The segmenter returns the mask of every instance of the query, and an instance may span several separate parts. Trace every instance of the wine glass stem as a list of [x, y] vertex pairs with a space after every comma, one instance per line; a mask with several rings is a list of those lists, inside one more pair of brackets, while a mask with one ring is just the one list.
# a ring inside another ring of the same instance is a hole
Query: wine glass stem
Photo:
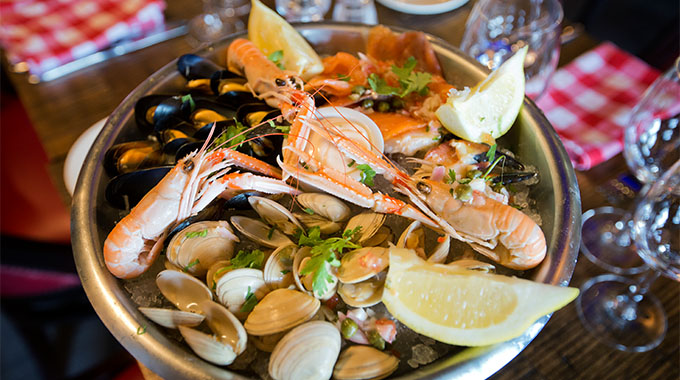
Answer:
[[652, 270], [650, 269], [638, 277], [636, 282], [628, 287], [626, 293], [616, 296], [615, 301], [611, 309], [623, 319], [630, 321], [637, 319], [637, 304], [641, 301], [651, 285], [660, 275], [658, 271]]

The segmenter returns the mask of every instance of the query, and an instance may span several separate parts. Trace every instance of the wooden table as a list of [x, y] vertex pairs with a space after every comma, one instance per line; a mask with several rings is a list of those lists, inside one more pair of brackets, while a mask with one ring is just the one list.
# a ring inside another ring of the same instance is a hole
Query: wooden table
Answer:
[[[79, 135], [94, 123], [110, 114], [126, 95], [148, 76], [179, 55], [190, 52], [195, 48], [184, 38], [178, 38], [155, 46], [90, 67], [51, 82], [30, 85], [23, 74], [11, 74], [10, 78], [27, 110], [32, 122], [49, 158], [50, 172], [65, 201], [71, 203], [62, 180], [63, 164], [68, 150]], [[573, 303], [555, 314], [537, 338], [516, 358], [494, 376], [494, 380], [526, 378], [531, 379], [678, 379], [680, 375], [680, 285], [662, 277], [653, 285], [651, 291], [661, 299], [668, 315], [668, 333], [663, 343], [652, 352], [633, 354], [620, 352], [596, 341], [581, 325]], [[471, 3], [446, 14], [428, 16], [406, 15], [377, 4], [379, 20], [383, 24], [400, 26], [427, 32], [445, 39], [455, 46], [459, 46]], [[577, 173], [584, 210], [607, 205], [607, 200], [598, 190], [619, 174], [627, 170], [621, 155], [588, 171]], [[167, 20], [187, 19], [200, 11], [200, 1], [168, 0]], [[567, 62], [596, 45], [596, 41], [582, 36], [562, 48], [560, 64]], [[582, 257], [576, 268], [571, 284], [579, 288], [587, 279], [604, 272]]]

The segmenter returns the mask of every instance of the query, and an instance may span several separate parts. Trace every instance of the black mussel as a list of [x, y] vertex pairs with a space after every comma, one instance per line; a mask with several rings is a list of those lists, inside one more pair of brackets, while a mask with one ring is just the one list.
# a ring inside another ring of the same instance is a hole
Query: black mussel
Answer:
[[132, 172], [141, 169], [163, 165], [167, 159], [163, 154], [161, 145], [157, 141], [151, 140], [143, 140], [139, 141], [133, 141], [117, 144], [108, 149], [105, 155], [104, 164], [107, 173], [112, 176]]
[[256, 103], [260, 101], [249, 91], [235, 90], [231, 90], [225, 92], [221, 94], [217, 97], [217, 102], [222, 104], [235, 110], [239, 108], [242, 104]]
[[[494, 160], [500, 157], [504, 157], [501, 162], [504, 167], [508, 167], [517, 170], [524, 170], [525, 166], [519, 161], [513, 157], [499, 150], [497, 150], [494, 155]], [[474, 157], [475, 160], [480, 163], [489, 161], [488, 152], [484, 152], [476, 155]]]
[[231, 90], [230, 87], [237, 85], [241, 87], [236, 87], [240, 91], [247, 91], [243, 86], [245, 85], [246, 79], [228, 70], [221, 70], [213, 73], [210, 78], [210, 86], [214, 94], [218, 95], [226, 92]]
[[151, 95], [140, 98], [135, 105], [135, 120], [139, 128], [146, 133], [151, 133], [154, 129], [154, 113], [158, 105], [165, 100], [173, 97], [175, 95]]
[[149, 168], [122, 174], [111, 179], [106, 188], [105, 195], [107, 201], [115, 207], [125, 210], [134, 207], [153, 187], [157, 185], [164, 176], [169, 172], [172, 167], [168, 166], [163, 167]]
[[513, 173], [491, 174], [491, 182], [498, 184], [507, 185], [513, 183], [528, 181], [532, 179], [537, 177], [537, 173], [533, 172], [511, 172]]
[[281, 114], [280, 110], [277, 110], [269, 106], [265, 103], [247, 103], [249, 104], [244, 104], [238, 108], [236, 115], [237, 120], [247, 127], [259, 125], [266, 120], [274, 119]]
[[184, 145], [188, 143], [196, 141], [196, 139], [192, 137], [184, 131], [175, 129], [167, 129], [159, 132], [159, 138], [163, 146], [163, 152], [170, 155], [174, 157], [179, 149]]
[[190, 153], [194, 151], [197, 151], [201, 149], [205, 142], [206, 141], [193, 141], [195, 142], [190, 142], [183, 145], [177, 150], [175, 157], [176, 161], [178, 161], [183, 158]]
[[268, 118], [264, 120], [274, 120], [274, 127], [269, 123], [263, 123], [248, 132], [247, 137], [248, 151], [245, 152], [251, 156], [276, 166], [276, 158], [281, 152], [283, 141], [283, 132], [275, 127], [284, 123], [278, 118], [269, 119]]
[[195, 102], [195, 108], [191, 114], [190, 119], [196, 130], [200, 129], [206, 125], [214, 122], [218, 122], [226, 120], [231, 120], [236, 117], [236, 111], [233, 109], [212, 99], [202, 98], [198, 98]]
[[240, 193], [230, 198], [224, 203], [223, 207], [227, 209], [242, 210], [251, 210], [252, 207], [248, 200], [248, 197], [253, 196], [260, 196], [263, 194], [259, 192], [243, 192], [245, 193]]
[[212, 77], [214, 73], [219, 72], [225, 69], [208, 59], [194, 54], [185, 54], [180, 57], [177, 62], [177, 67], [180, 74], [188, 80], [203, 79], [208, 79]]
[[185, 124], [191, 125], [189, 117], [195, 108], [195, 102], [190, 94], [183, 96], [175, 96], [165, 99], [156, 106], [153, 112], [153, 123], [155, 131], [161, 131], [169, 128], [184, 129], [178, 126]]
[[197, 222], [207, 220], [220, 220], [220, 215], [225, 203], [225, 201], [221, 199], [216, 199], [218, 200], [212, 202], [206, 207], [200, 211], [195, 215], [189, 217], [184, 220], [172, 228], [168, 234], [165, 241], [165, 247], [168, 244], [174, 235], [190, 225]]
[[[232, 117], [232, 119], [215, 122], [214, 125], [215, 129], [212, 135], [211, 141], [218, 137], [221, 133], [225, 131], [231, 126], [236, 129], [237, 123]], [[197, 140], [206, 140], [210, 132], [213, 127], [213, 122], [205, 125], [196, 131], [193, 136]]]

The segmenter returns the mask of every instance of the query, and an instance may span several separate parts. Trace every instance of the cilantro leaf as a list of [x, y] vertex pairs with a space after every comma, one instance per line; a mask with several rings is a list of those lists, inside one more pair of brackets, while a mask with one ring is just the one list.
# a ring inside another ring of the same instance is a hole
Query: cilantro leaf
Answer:
[[407, 78], [416, 66], [418, 61], [411, 55], [405, 62], [403, 67], [399, 67], [395, 65], [391, 66], [392, 71], [401, 79]]
[[455, 182], [456, 178], [456, 174], [454, 170], [450, 168], [447, 174], [447, 177], [445, 178], [445, 182], [449, 184], [451, 184]]
[[384, 95], [396, 95], [403, 98], [411, 93], [415, 92], [421, 95], [427, 95], [430, 89], [426, 86], [430, 83], [432, 76], [430, 73], [422, 72], [414, 72], [417, 62], [414, 57], [409, 57], [402, 67], [392, 65], [391, 70], [398, 78], [401, 87], [394, 87], [386, 85], [386, 81], [375, 74], [369, 76], [368, 81], [374, 91], [379, 94]]
[[234, 269], [243, 268], [248, 268], [261, 269], [264, 261], [264, 253], [257, 249], [249, 252], [244, 250], [240, 250], [235, 257], [231, 259], [230, 263], [230, 267]]
[[322, 244], [324, 240], [320, 238], [320, 228], [317, 226], [310, 228], [307, 234], [304, 233], [304, 231], [300, 230], [301, 232], [299, 239], [298, 245], [303, 246], [309, 246], [313, 247], [319, 244]]
[[247, 312], [245, 313], [252, 311], [258, 302], [258, 300], [254, 293], [251, 291], [251, 287], [249, 285], [248, 287], [247, 294], [245, 298], [245, 301], [242, 306], [240, 310], [242, 312]]
[[226, 131], [221, 134], [213, 141], [212, 145], [217, 147], [227, 143], [234, 149], [241, 145], [245, 141], [246, 137], [245, 133], [242, 132], [246, 130], [246, 127], [235, 118], [234, 119], [234, 124], [228, 126]]
[[283, 70], [285, 69], [285, 68], [282, 62], [283, 56], [283, 50], [279, 50], [272, 52], [268, 57], [269, 60], [276, 64], [276, 66]]
[[372, 90], [381, 95], [398, 95], [401, 93], [401, 89], [397, 87], [388, 86], [385, 80], [374, 73], [371, 73], [368, 78], [369, 85], [371, 86]]
[[374, 186], [374, 184], [373, 180], [376, 174], [375, 170], [372, 169], [369, 165], [365, 164], [361, 164], [356, 166], [356, 168], [360, 170], [362, 172], [360, 181], [366, 185], [369, 186]]

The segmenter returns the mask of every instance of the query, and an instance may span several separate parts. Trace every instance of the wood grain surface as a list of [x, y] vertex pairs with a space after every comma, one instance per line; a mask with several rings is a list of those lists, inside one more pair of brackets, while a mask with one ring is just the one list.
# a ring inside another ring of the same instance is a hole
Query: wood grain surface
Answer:
[[[184, 36], [149, 48], [98, 64], [54, 81], [29, 85], [24, 74], [10, 74], [10, 78], [28, 112], [49, 159], [50, 173], [65, 202], [71, 204], [62, 179], [63, 163], [72, 144], [90, 125], [110, 114], [121, 101], [144, 79], [173, 59], [196, 48]], [[538, 337], [516, 358], [491, 378], [495, 380], [527, 379], [680, 379], [680, 284], [661, 277], [650, 289], [662, 302], [668, 316], [668, 332], [666, 338], [658, 348], [646, 353], [626, 353], [618, 351], [599, 342], [585, 330], [578, 319], [574, 303], [555, 313]], [[402, 14], [377, 4], [380, 23], [424, 31], [443, 38], [456, 47], [460, 44], [467, 16], [472, 6], [472, 2], [456, 10], [439, 15], [423, 16]], [[610, 204], [607, 195], [602, 189], [620, 174], [627, 171], [624, 159], [620, 155], [586, 172], [578, 172], [577, 176], [582, 198], [583, 210]], [[168, 0], [167, 21], [188, 19], [200, 11], [201, 2], [184, 0]], [[560, 66], [584, 52], [598, 43], [585, 35], [562, 47]], [[571, 286], [579, 287], [590, 278], [605, 272], [581, 256], [572, 279]], [[264, 1], [271, 6], [274, 1]]]

